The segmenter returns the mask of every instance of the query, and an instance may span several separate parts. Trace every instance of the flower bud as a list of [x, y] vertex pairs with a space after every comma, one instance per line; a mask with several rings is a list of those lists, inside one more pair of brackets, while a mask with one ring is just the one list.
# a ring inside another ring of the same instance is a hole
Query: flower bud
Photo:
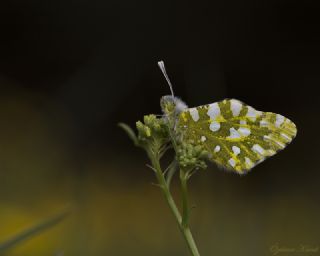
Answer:
[[195, 145], [191, 142], [189, 141], [187, 142], [183, 141], [178, 145], [177, 154], [177, 158], [181, 167], [190, 170], [197, 168], [205, 169], [207, 166], [205, 162], [205, 161], [208, 157], [208, 153], [204, 148], [202, 145]]
[[140, 145], [147, 149], [151, 149], [154, 152], [160, 152], [169, 141], [169, 135], [167, 126], [162, 118], [158, 118], [154, 115], [150, 114], [152, 115], [147, 115], [143, 117], [143, 122], [140, 121], [136, 122], [136, 126], [138, 131], [138, 138]]

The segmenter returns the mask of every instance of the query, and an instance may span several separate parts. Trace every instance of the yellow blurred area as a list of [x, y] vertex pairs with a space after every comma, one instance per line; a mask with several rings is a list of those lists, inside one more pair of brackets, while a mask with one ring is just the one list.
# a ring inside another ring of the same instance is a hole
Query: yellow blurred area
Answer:
[[[111, 188], [106, 187], [97, 177], [91, 177], [83, 186], [85, 197], [76, 203], [77, 200], [68, 200], [64, 197], [55, 196], [53, 192], [43, 191], [47, 196], [36, 201], [33, 206], [20, 207], [7, 203], [2, 203], [0, 212], [1, 226], [0, 239], [4, 239], [18, 231], [62, 209], [65, 204], [70, 202], [73, 206], [73, 210], [66, 220], [49, 230], [23, 243], [11, 251], [10, 255], [51, 255], [55, 252], [63, 252], [67, 255], [187, 255], [186, 249], [173, 219], [162, 198], [159, 190], [149, 184], [142, 184], [127, 187]], [[192, 189], [192, 202], [197, 201], [197, 206], [192, 213], [192, 225], [195, 236], [203, 255], [254, 255], [258, 254], [269, 255], [269, 247], [276, 243], [294, 246], [302, 244], [315, 245], [319, 242], [317, 236], [319, 227], [316, 221], [320, 207], [294, 194], [284, 198], [280, 196], [276, 199], [260, 202], [239, 194], [234, 191], [227, 191], [222, 188], [222, 192], [217, 189], [204, 189], [199, 182]], [[65, 190], [65, 196], [71, 198], [72, 191]], [[205, 190], [210, 190], [216, 194], [209, 194]], [[70, 187], [74, 182], [70, 180]], [[208, 177], [208, 173], [203, 174]]]

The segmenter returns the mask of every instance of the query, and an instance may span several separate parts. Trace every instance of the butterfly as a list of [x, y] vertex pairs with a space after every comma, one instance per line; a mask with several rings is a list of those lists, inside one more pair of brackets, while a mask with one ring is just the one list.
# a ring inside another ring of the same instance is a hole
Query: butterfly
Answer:
[[225, 169], [241, 174], [245, 174], [257, 165], [286, 147], [295, 137], [297, 133], [296, 125], [290, 120], [282, 115], [270, 112], [259, 111], [248, 105], [236, 99], [225, 99], [221, 101], [196, 107], [190, 108], [180, 99], [174, 96], [172, 86], [165, 69], [163, 61], [159, 61], [158, 64], [164, 75], [169, 85], [172, 94], [161, 98], [160, 104], [165, 117], [171, 125], [172, 130], [174, 134], [179, 134], [181, 139], [194, 142], [194, 144], [203, 146], [209, 154], [209, 160], [215, 163]]

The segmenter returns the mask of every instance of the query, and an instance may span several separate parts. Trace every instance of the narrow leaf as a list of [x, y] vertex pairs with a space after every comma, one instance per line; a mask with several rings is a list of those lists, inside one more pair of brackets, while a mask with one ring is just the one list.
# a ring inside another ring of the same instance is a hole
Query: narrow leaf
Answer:
[[138, 140], [136, 135], [132, 128], [124, 123], [119, 123], [118, 126], [124, 130], [133, 142], [135, 146], [139, 146]]
[[6, 252], [10, 249], [30, 238], [38, 234], [43, 232], [61, 222], [66, 216], [69, 212], [70, 211], [65, 211], [45, 220], [17, 234], [13, 237], [4, 242], [0, 243], [0, 253], [1, 255]]
[[178, 164], [176, 160], [173, 160], [171, 164], [169, 165], [166, 177], [167, 186], [170, 187], [170, 185], [172, 178], [176, 171], [178, 166]]

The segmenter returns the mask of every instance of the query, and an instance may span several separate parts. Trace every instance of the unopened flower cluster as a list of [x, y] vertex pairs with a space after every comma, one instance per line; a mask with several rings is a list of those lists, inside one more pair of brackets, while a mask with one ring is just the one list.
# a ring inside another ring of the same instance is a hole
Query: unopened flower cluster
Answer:
[[[147, 150], [150, 150], [154, 152], [158, 150], [159, 151], [162, 149], [167, 148], [171, 141], [171, 140], [175, 138], [170, 137], [169, 128], [167, 122], [162, 118], [157, 118], [154, 114], [144, 116], [143, 122], [139, 121], [136, 124], [138, 132], [138, 141], [139, 145], [143, 147]], [[205, 169], [207, 166], [205, 161], [208, 156], [208, 152], [204, 149], [202, 145], [197, 145], [191, 141], [185, 141], [176, 141], [177, 146], [176, 151], [176, 157], [178, 162], [181, 167], [189, 170], [196, 169]]]

